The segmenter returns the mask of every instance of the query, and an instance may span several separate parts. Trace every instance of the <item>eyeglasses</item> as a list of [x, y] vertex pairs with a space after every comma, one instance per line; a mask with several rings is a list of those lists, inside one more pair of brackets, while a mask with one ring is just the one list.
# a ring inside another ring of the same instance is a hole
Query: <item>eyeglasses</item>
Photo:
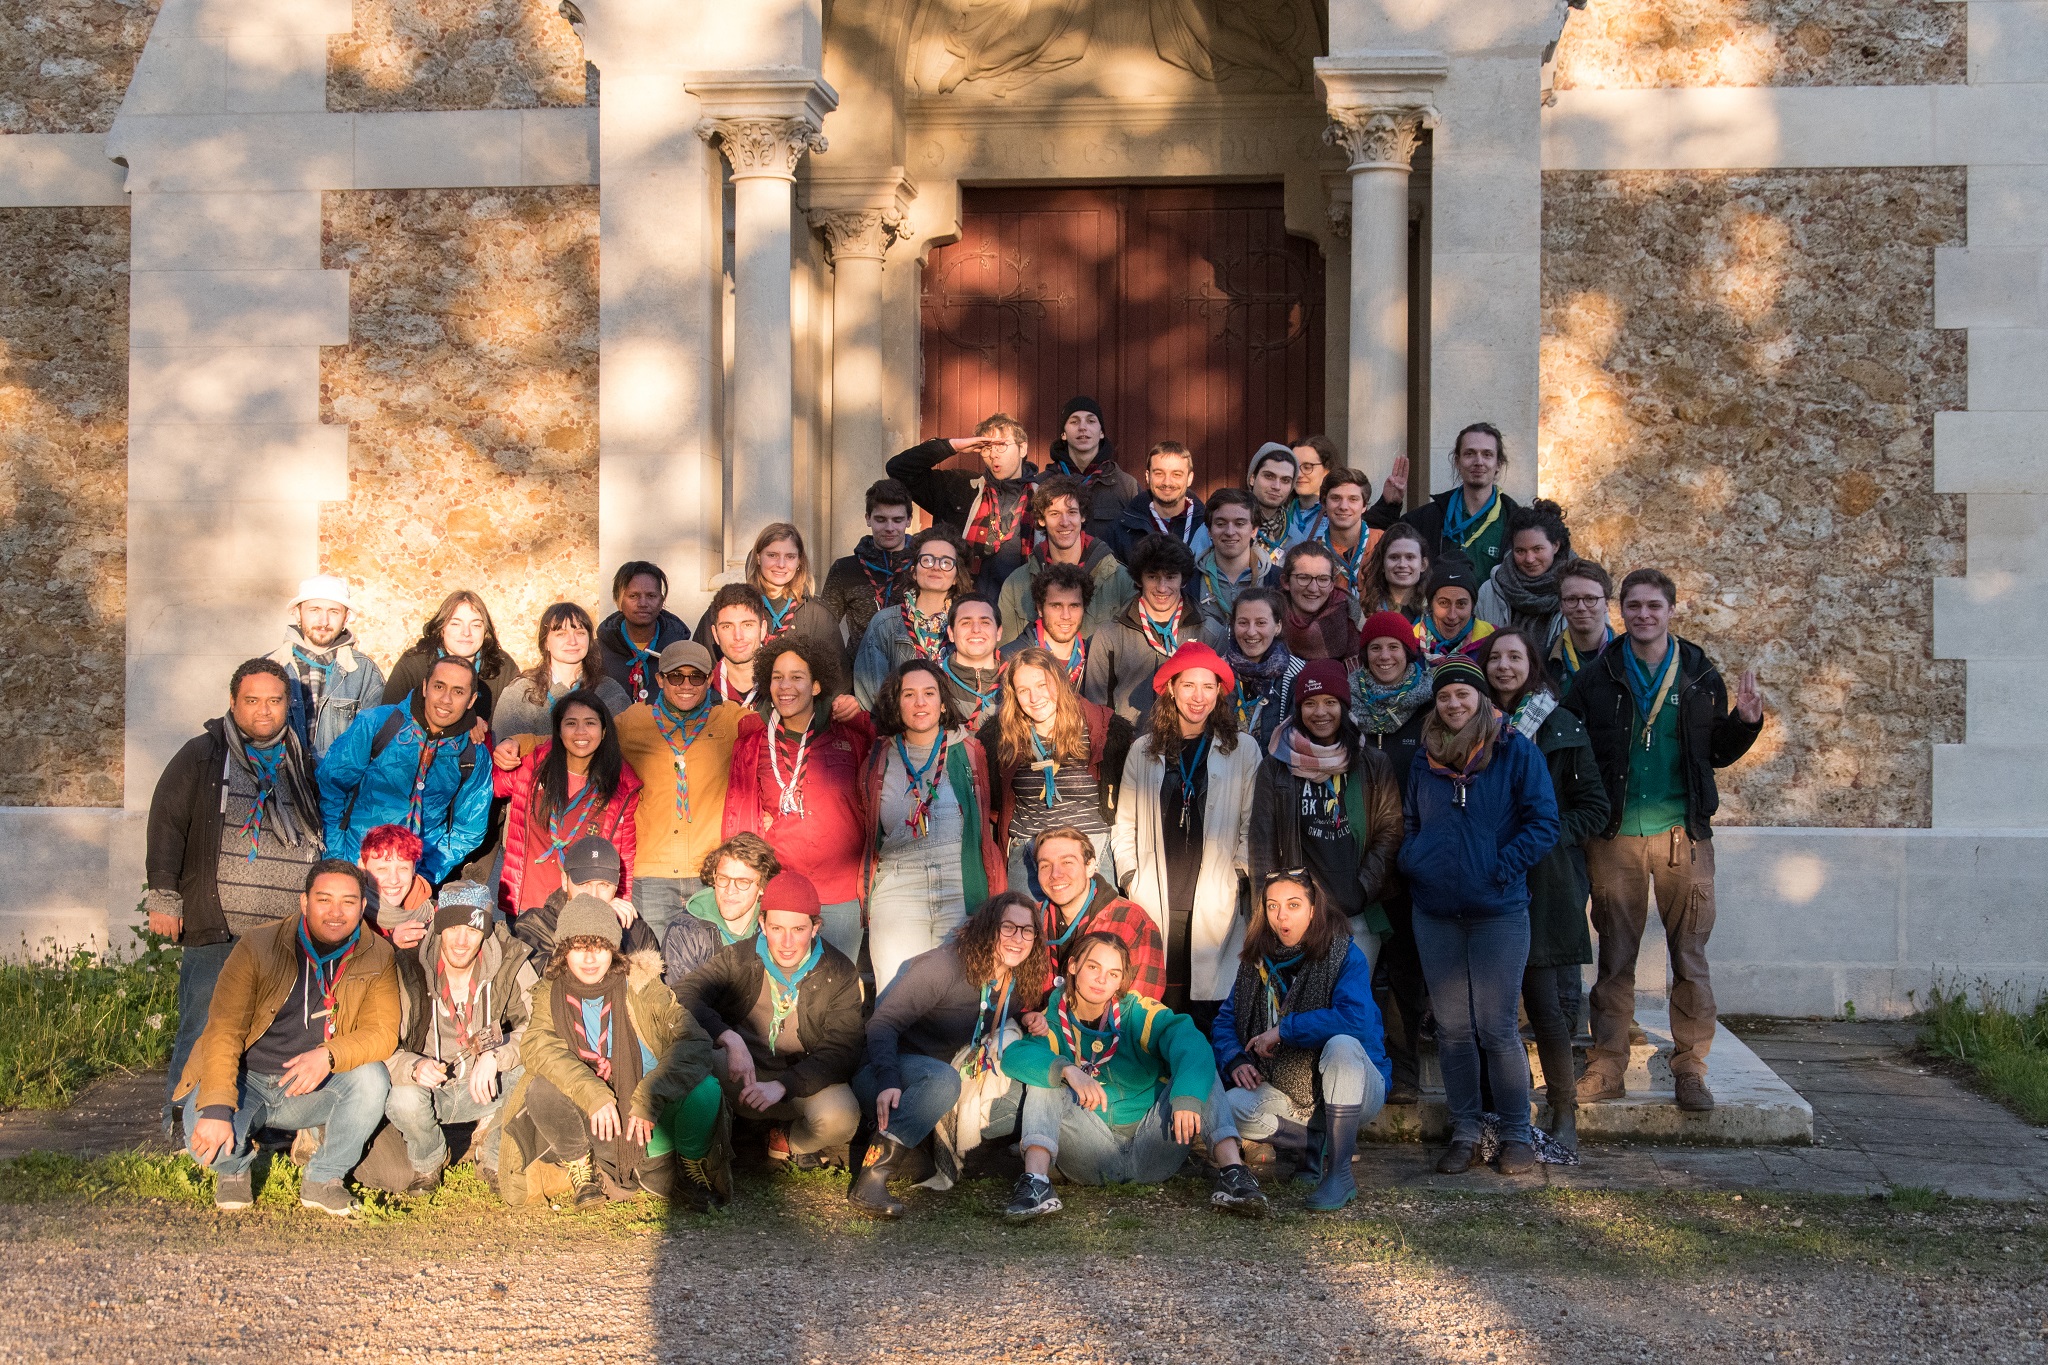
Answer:
[[1331, 586], [1335, 580], [1333, 575], [1312, 575], [1296, 573], [1292, 577], [1292, 581], [1301, 586]]
[[729, 891], [751, 890], [760, 884], [759, 879], [754, 877], [733, 877], [716, 874], [712, 879], [715, 889]]
[[930, 554], [925, 554], [920, 556], [917, 562], [919, 567], [948, 570], [954, 569], [958, 562], [955, 557]]
[[709, 677], [704, 673], [694, 669], [678, 668], [662, 675], [664, 682], [682, 686], [696, 686], [705, 684]]
[[1601, 605], [1608, 599], [1603, 595], [1579, 595], [1560, 598], [1561, 605], [1568, 608], [1573, 607], [1587, 607]]
[[1030, 924], [1019, 924], [1012, 922], [1004, 921], [999, 926], [999, 937], [1007, 939], [1030, 939], [1035, 937], [1035, 927]]

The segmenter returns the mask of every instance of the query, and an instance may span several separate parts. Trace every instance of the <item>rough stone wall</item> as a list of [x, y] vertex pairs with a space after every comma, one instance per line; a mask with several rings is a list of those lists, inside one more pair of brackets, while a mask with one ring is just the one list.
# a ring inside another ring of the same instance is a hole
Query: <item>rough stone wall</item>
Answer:
[[1556, 56], [1555, 85], [1557, 89], [1723, 86], [1958, 84], [1966, 80], [1966, 5], [1935, 0], [1591, 0], [1584, 11], [1572, 11]]
[[573, 106], [596, 103], [594, 69], [587, 74], [581, 43], [553, 0], [355, 0], [353, 31], [329, 38], [328, 107], [331, 111], [422, 111]]
[[0, 766], [0, 806], [119, 806], [123, 797], [126, 547], [126, 430], [129, 222], [125, 207], [0, 209], [0, 391], [0, 733], [7, 737], [10, 758]]
[[321, 524], [322, 565], [356, 584], [359, 632], [374, 655], [389, 665], [448, 592], [466, 586], [483, 594], [505, 645], [524, 665], [534, 660], [533, 634], [540, 610], [560, 597], [595, 605], [597, 582], [597, 189], [591, 186], [530, 189], [331, 192], [324, 199], [324, 264], [352, 269], [350, 345], [322, 350], [322, 420], [349, 423], [349, 502], [324, 508]]
[[1748, 758], [1722, 774], [1723, 818], [1730, 824], [1925, 827], [1931, 816], [1931, 745], [1963, 739], [1964, 665], [1932, 658], [1932, 579], [1964, 572], [1964, 499], [1932, 493], [1932, 415], [1966, 406], [1965, 333], [1933, 328], [1933, 248], [1964, 240], [1964, 172], [1957, 168], [1693, 173], [1550, 172], [1545, 175], [1540, 487], [1567, 507], [1576, 548], [1620, 574], [1641, 564], [1665, 567], [1680, 587], [1679, 631], [1705, 646], [1733, 686], [1743, 667], [1757, 668], [1773, 718]]
[[108, 131], [162, 0], [0, 0], [0, 133], [67, 133]]

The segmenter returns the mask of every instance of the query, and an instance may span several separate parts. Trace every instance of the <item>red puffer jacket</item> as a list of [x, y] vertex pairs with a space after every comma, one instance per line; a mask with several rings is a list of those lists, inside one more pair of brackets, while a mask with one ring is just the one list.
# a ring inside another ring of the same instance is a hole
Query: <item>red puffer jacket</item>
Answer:
[[[532, 821], [533, 795], [552, 740], [544, 740], [526, 754], [517, 770], [494, 769], [494, 794], [510, 800], [504, 830], [504, 860], [499, 893], [500, 908], [509, 916], [542, 904], [562, 883], [559, 859], [538, 860], [548, 852], [550, 843], [546, 830]], [[630, 764], [623, 765], [618, 788], [603, 807], [586, 815], [573, 838], [596, 835], [609, 839], [620, 855], [622, 871], [617, 896], [628, 899], [636, 844], [635, 813], [642, 782]]]

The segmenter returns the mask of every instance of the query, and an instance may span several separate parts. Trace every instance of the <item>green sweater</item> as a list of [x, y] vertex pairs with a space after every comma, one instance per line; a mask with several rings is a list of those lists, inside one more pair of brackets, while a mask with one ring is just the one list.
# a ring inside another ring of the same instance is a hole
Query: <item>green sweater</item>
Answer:
[[[1105, 1120], [1116, 1127], [1139, 1123], [1156, 1104], [1162, 1086], [1168, 1089], [1174, 1111], [1199, 1111], [1210, 1101], [1217, 1079], [1213, 1049], [1192, 1019], [1134, 993], [1126, 993], [1119, 1003], [1121, 1018], [1116, 1052], [1097, 1076], [1111, 1103]], [[1064, 1068], [1076, 1062], [1069, 1042], [1061, 1037], [1060, 1016], [1065, 987], [1055, 988], [1044, 1009], [1050, 1032], [1046, 1038], [1026, 1037], [1004, 1049], [1000, 1069], [1008, 1078], [1046, 1089], [1062, 1086]], [[1091, 1056], [1108, 1047], [1109, 1032], [1081, 1026], [1082, 1048]]]

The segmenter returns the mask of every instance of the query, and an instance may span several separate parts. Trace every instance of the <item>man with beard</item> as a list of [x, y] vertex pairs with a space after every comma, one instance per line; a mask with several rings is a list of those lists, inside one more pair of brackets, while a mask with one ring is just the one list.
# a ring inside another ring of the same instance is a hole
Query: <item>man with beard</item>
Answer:
[[322, 574], [302, 581], [289, 609], [294, 615], [279, 649], [269, 656], [286, 670], [290, 707], [288, 724], [310, 756], [317, 761], [347, 729], [362, 708], [379, 704], [386, 681], [380, 665], [359, 650], [348, 625], [351, 609], [347, 580]]

